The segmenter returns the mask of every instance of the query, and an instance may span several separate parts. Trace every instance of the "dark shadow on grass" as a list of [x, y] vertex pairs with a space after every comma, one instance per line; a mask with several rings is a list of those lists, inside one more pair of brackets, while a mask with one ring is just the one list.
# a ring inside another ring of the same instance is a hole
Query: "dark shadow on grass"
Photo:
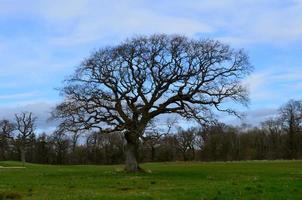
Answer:
[[21, 199], [22, 196], [17, 192], [0, 192], [0, 200], [13, 199]]

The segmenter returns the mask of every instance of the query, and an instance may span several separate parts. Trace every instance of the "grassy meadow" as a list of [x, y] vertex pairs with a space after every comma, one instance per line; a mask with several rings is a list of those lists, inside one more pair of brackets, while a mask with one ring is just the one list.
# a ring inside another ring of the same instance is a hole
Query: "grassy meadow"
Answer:
[[24, 168], [10, 168], [23, 165], [17, 162], [0, 162], [0, 196], [0, 200], [4, 199], [45, 200], [63, 200], [130, 199], [200, 199], [198, 200], [207, 199], [275, 199], [302, 199], [302, 161], [252, 161], [248, 162], [228, 162], [206, 163], [181, 162], [165, 163], [152, 163], [142, 164], [142, 167], [148, 172], [144, 173], [129, 174], [122, 171], [122, 166], [97, 166], [93, 165], [83, 166], [57, 166], [30, 164], [26, 164]]

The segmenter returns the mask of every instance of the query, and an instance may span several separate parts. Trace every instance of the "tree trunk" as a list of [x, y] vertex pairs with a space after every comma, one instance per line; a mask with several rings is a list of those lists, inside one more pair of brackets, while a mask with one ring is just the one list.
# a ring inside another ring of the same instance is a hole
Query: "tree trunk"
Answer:
[[128, 132], [125, 135], [126, 140], [127, 142], [125, 150], [125, 154], [126, 158], [125, 163], [125, 170], [128, 172], [136, 172], [140, 171], [140, 168], [138, 162], [138, 156], [139, 138], [135, 134]]
[[0, 161], [6, 160], [5, 159], [5, 152], [2, 148], [0, 151]]
[[193, 146], [192, 151], [192, 160], [195, 160], [195, 150]]
[[184, 150], [182, 151], [183, 157], [183, 161], [187, 161], [186, 150]]
[[153, 144], [151, 147], [151, 161], [154, 162], [155, 158], [155, 148]]
[[21, 152], [21, 161], [24, 165], [26, 161], [26, 155], [25, 148], [22, 147], [21, 150], [20, 154]]

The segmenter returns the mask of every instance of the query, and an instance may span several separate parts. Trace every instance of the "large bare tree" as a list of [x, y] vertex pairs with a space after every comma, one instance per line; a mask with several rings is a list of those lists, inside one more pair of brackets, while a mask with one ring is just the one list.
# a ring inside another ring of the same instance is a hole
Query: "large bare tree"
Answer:
[[117, 132], [123, 132], [126, 142], [126, 170], [133, 172], [140, 170], [137, 159], [138, 154], [139, 140], [150, 121], [160, 115], [170, 113], [176, 113], [187, 119], [194, 119], [200, 122], [210, 121], [212, 114], [211, 110], [214, 109], [232, 114], [236, 114], [235, 110], [223, 106], [224, 102], [231, 101], [246, 104], [248, 100], [248, 94], [241, 81], [251, 70], [247, 55], [241, 50], [235, 50], [224, 44], [213, 40], [193, 40], [182, 36], [160, 34], [147, 37], [143, 36], [137, 37], [124, 41], [120, 45], [99, 49], [81, 63], [74, 75], [69, 77], [61, 91], [65, 99], [62, 103], [58, 105], [53, 113], [53, 117], [60, 118], [65, 124], [69, 124], [80, 130], [85, 129], [101, 128], [105, 131]]

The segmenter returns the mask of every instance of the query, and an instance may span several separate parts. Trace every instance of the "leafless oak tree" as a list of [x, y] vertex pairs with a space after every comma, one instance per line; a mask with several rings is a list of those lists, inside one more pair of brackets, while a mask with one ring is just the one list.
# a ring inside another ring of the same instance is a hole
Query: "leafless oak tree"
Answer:
[[23, 112], [19, 114], [15, 114], [16, 128], [19, 133], [18, 136], [17, 136], [20, 142], [21, 160], [24, 164], [26, 161], [26, 150], [28, 142], [31, 137], [34, 133], [35, 129], [35, 123], [37, 118], [33, 116], [34, 115], [30, 112]]
[[246, 104], [248, 100], [248, 93], [240, 81], [249, 74], [252, 68], [248, 61], [247, 55], [241, 50], [235, 50], [217, 41], [209, 40], [192, 40], [182, 36], [161, 34], [148, 37], [142, 36], [127, 40], [116, 46], [103, 48], [95, 52], [80, 65], [73, 76], [68, 79], [61, 92], [65, 99], [62, 103], [58, 105], [52, 115], [80, 130], [85, 129], [100, 128], [107, 131], [116, 131], [123, 132], [127, 142], [126, 149], [126, 170], [132, 172], [140, 170], [137, 159], [139, 139], [150, 121], [160, 115], [170, 113], [176, 113], [185, 118], [203, 122], [211, 120], [212, 114], [211, 110], [214, 109], [236, 115], [236, 111], [228, 107], [224, 108], [222, 104], [228, 100]]

